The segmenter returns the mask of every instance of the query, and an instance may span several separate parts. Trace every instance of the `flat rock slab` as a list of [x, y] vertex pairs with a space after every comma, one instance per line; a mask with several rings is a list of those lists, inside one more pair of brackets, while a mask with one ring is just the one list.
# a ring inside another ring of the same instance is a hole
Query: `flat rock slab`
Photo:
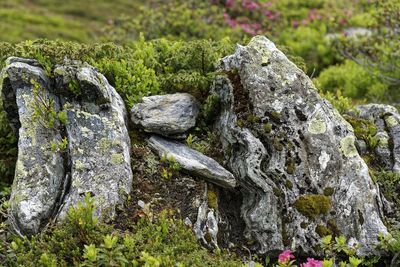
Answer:
[[177, 93], [175, 94], [161, 95], [145, 97], [143, 98], [141, 103], [136, 104], [131, 111], [131, 118], [134, 123], [141, 126], [147, 132], [156, 133], [164, 136], [171, 137], [178, 136], [183, 134], [190, 129], [195, 126], [197, 117], [199, 112], [199, 105], [193, 96], [186, 93]]
[[[15, 231], [25, 234], [35, 234], [51, 220], [64, 217], [70, 208], [83, 200], [85, 194], [92, 195], [96, 203], [95, 215], [105, 218], [115, 215], [115, 206], [123, 201], [124, 197], [131, 190], [132, 174], [130, 163], [130, 141], [127, 129], [127, 116], [124, 103], [113, 87], [109, 85], [105, 77], [89, 65], [76, 62], [67, 62], [54, 70], [53, 78], [49, 77], [37, 61], [17, 58], [9, 58], [1, 74], [1, 92], [3, 104], [11, 125], [18, 134], [18, 157], [10, 201], [10, 222]], [[50, 126], [48, 118], [54, 119], [54, 123]], [[53, 112], [58, 116], [48, 117]], [[65, 147], [61, 148], [62, 141]], [[39, 111], [42, 115], [38, 116]]]
[[232, 173], [231, 173], [214, 160], [197, 151], [192, 149], [185, 145], [176, 141], [169, 140], [155, 135], [149, 138], [148, 142], [151, 148], [161, 157], [165, 156], [168, 158], [173, 157], [176, 162], [180, 164], [183, 169], [197, 177], [201, 178], [225, 188], [232, 189], [236, 187], [236, 181]]

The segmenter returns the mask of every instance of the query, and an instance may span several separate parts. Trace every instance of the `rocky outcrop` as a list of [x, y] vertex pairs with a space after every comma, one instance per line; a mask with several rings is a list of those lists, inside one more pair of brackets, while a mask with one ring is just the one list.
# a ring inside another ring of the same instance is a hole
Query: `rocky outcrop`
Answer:
[[264, 37], [254, 37], [247, 46], [238, 46], [234, 54], [221, 60], [221, 69], [227, 76], [215, 79], [213, 91], [221, 101], [221, 112], [215, 124], [215, 128], [219, 133], [229, 161], [229, 166], [236, 178], [243, 195], [242, 216], [246, 224], [245, 236], [256, 243], [255, 249], [261, 253], [290, 248], [310, 254], [319, 254], [315, 249], [322, 236], [328, 234], [337, 235], [342, 234], [349, 238], [351, 243], [360, 243], [359, 252], [368, 254], [374, 251], [378, 233], [388, 233], [381, 219], [381, 201], [376, 188], [369, 175], [367, 166], [358, 153], [354, 143], [356, 139], [352, 128], [332, 106], [329, 102], [320, 97], [310, 79], [278, 50], [273, 43]]
[[130, 141], [126, 126], [126, 111], [122, 100], [113, 87], [108, 84], [106, 78], [89, 65], [76, 62], [67, 62], [54, 70], [52, 79], [35, 60], [10, 58], [1, 74], [2, 98], [6, 113], [14, 129], [18, 131], [18, 159], [10, 202], [10, 220], [15, 230], [23, 234], [37, 233], [48, 221], [59, 216], [64, 217], [68, 209], [82, 200], [85, 194], [91, 194], [96, 202], [96, 216], [113, 216], [116, 206], [131, 189], [132, 175], [130, 164]]
[[152, 96], [143, 98], [141, 103], [136, 104], [131, 111], [132, 121], [136, 124], [140, 125], [146, 132], [155, 133], [170, 137], [182, 136], [187, 131], [195, 126], [197, 117], [199, 112], [199, 105], [193, 96], [185, 93], [176, 93], [176, 94]]
[[149, 138], [148, 142], [151, 148], [161, 157], [171, 158], [181, 166], [183, 170], [224, 188], [231, 189], [235, 188], [236, 184], [236, 180], [232, 174], [214, 160], [204, 155], [197, 151], [190, 148], [183, 144], [176, 141], [168, 140], [158, 136], [153, 136]]
[[[375, 126], [372, 133], [376, 135], [368, 137], [373, 140], [372, 141], [370, 146], [365, 149], [359, 149], [360, 153], [364, 155], [371, 152], [376, 155], [375, 163], [379, 163], [379, 167], [383, 167], [386, 171], [390, 171], [398, 173], [400, 172], [400, 116], [396, 108], [392, 106], [383, 104], [367, 104], [358, 106], [357, 106], [353, 112], [350, 112], [350, 115], [364, 121], [355, 121], [355, 123], [364, 124], [370, 123]], [[361, 139], [359, 142], [365, 141]]]

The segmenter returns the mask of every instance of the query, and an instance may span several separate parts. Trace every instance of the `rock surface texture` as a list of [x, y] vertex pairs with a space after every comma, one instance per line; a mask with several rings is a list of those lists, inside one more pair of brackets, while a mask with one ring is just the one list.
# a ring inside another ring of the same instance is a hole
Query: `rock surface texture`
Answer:
[[273, 43], [264, 37], [254, 37], [247, 46], [238, 46], [234, 54], [221, 60], [221, 70], [227, 74], [215, 80], [213, 92], [219, 96], [222, 111], [215, 123], [215, 128], [219, 133], [229, 161], [229, 166], [237, 180], [243, 195], [241, 213], [246, 225], [245, 235], [249, 239], [255, 241], [257, 251], [263, 253], [290, 248], [310, 254], [319, 254], [314, 249], [323, 235], [330, 234], [336, 235], [342, 234], [349, 238], [351, 243], [360, 243], [359, 252], [368, 254], [374, 251], [378, 233], [388, 233], [381, 219], [381, 200], [368, 172], [368, 168], [356, 150], [353, 129], [327, 101], [320, 97], [310, 79], [278, 50]]
[[400, 173], [400, 115], [395, 107], [383, 104], [367, 104], [358, 106], [356, 108], [352, 115], [370, 122], [376, 126], [376, 134], [374, 138], [377, 142], [376, 146], [373, 151], [379, 160], [380, 165], [386, 169], [386, 171], [390, 171]]
[[83, 199], [86, 193], [92, 194], [96, 202], [96, 216], [113, 216], [115, 207], [131, 189], [132, 173], [130, 162], [130, 141], [126, 126], [126, 111], [122, 100], [113, 87], [108, 84], [106, 78], [89, 65], [72, 62], [68, 62], [56, 68], [51, 79], [37, 61], [18, 58], [9, 58], [1, 74], [1, 90], [4, 107], [11, 124], [18, 134], [18, 157], [10, 203], [10, 220], [14, 229], [22, 234], [35, 234], [50, 220], [59, 216], [63, 217], [69, 208]]
[[158, 136], [151, 136], [148, 141], [149, 144], [156, 152], [161, 157], [165, 156], [167, 159], [171, 157], [186, 171], [192, 174], [224, 188], [233, 189], [236, 185], [236, 181], [233, 175], [218, 163], [214, 160], [204, 155], [197, 151], [192, 149], [185, 145], [176, 141], [168, 140]]
[[185, 93], [176, 93], [178, 94], [161, 95], [146, 97], [143, 98], [141, 103], [136, 104], [131, 111], [132, 121], [137, 124], [143, 127], [145, 131], [171, 137], [180, 136], [191, 128], [195, 126], [197, 117], [199, 112], [199, 105], [193, 96]]

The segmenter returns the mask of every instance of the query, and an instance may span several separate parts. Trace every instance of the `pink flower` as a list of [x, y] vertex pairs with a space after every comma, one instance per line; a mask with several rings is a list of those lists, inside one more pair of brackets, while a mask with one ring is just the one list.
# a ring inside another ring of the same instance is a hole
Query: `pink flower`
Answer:
[[234, 4], [234, 0], [226, 0], [225, 5], [226, 8], [229, 8], [233, 6]]
[[[283, 263], [283, 264], [288, 263], [291, 259], [295, 259], [295, 258], [291, 250], [286, 250], [284, 251], [280, 254], [278, 258], [278, 262]], [[310, 267], [308, 266], [307, 266], [305, 267]]]
[[228, 13], [224, 13], [224, 19], [227, 24], [232, 28], [236, 28], [237, 24], [236, 20], [231, 18]]
[[322, 267], [322, 261], [316, 260], [312, 258], [307, 258], [307, 262], [300, 265], [300, 267]]
[[242, 0], [242, 6], [248, 9], [249, 10], [254, 10], [259, 8], [260, 7], [259, 4], [253, 1], [249, 0]]

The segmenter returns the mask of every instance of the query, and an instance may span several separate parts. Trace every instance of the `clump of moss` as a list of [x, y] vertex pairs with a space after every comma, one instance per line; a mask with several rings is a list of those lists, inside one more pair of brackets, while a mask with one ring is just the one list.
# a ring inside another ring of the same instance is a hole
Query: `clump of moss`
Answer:
[[264, 131], [267, 133], [271, 133], [272, 129], [272, 125], [269, 123], [267, 123], [263, 125]]
[[311, 194], [309, 195], [305, 195], [298, 198], [294, 203], [294, 207], [302, 214], [307, 217], [311, 219], [314, 219], [319, 216], [325, 214], [327, 214], [330, 209], [331, 209], [332, 203], [331, 199], [329, 197], [322, 195], [315, 195]]
[[292, 190], [290, 189], [293, 189], [293, 183], [291, 181], [287, 180], [285, 183], [285, 185], [288, 189]]
[[295, 161], [293, 158], [289, 157], [286, 161], [285, 163], [286, 167], [286, 172], [289, 174], [294, 174], [296, 168]]
[[215, 209], [213, 210], [218, 210], [218, 199], [216, 191], [212, 188], [208, 188], [207, 195], [208, 206], [211, 208]]
[[274, 195], [277, 197], [282, 197], [284, 196], [284, 192], [282, 191], [283, 190], [277, 187], [276, 187], [274, 188], [273, 189]]
[[334, 219], [329, 219], [327, 222], [327, 226], [332, 232], [333, 236], [340, 236], [341, 233]]
[[275, 112], [271, 112], [270, 115], [271, 120], [278, 123], [280, 122], [282, 117], [281, 113], [274, 111]]
[[317, 225], [315, 229], [315, 232], [321, 237], [323, 237], [328, 235], [332, 235], [332, 231], [327, 227], [323, 225]]
[[283, 146], [279, 138], [275, 137], [273, 140], [273, 146], [277, 151], [281, 151], [283, 150]]
[[374, 149], [377, 144], [377, 140], [373, 137], [377, 134], [377, 129], [374, 123], [370, 121], [360, 118], [353, 117], [348, 115], [344, 115], [344, 117], [352, 126], [354, 130], [354, 133], [358, 139], [364, 140], [367, 144], [370, 149]]
[[334, 193], [334, 188], [330, 187], [326, 187], [323, 192], [324, 195], [327, 196], [332, 196]]

